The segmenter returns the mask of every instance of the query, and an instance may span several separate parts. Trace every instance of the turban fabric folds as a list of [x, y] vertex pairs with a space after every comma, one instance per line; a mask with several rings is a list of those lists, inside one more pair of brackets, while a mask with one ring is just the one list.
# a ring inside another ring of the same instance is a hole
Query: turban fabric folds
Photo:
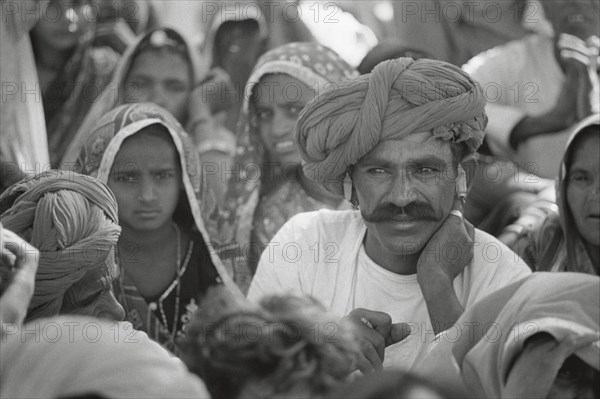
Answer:
[[10, 187], [0, 197], [0, 220], [5, 227], [20, 235], [40, 251], [39, 264], [35, 282], [35, 291], [28, 310], [27, 320], [58, 314], [61, 308], [65, 292], [89, 271], [112, 261], [111, 255], [120, 235], [116, 199], [110, 190], [97, 179], [71, 172], [61, 171], [49, 171], [24, 180]]
[[463, 144], [470, 153], [474, 152], [482, 143], [487, 120], [484, 110], [486, 104], [482, 89], [464, 72], [457, 67], [445, 62], [425, 59], [415, 61], [409, 57], [380, 63], [370, 74], [334, 85], [310, 102], [301, 113], [296, 134], [296, 140], [304, 161], [304, 172], [311, 179], [321, 184], [334, 193], [342, 195], [343, 180], [348, 167], [356, 163], [383, 140], [400, 140], [413, 133], [431, 131], [432, 137]]

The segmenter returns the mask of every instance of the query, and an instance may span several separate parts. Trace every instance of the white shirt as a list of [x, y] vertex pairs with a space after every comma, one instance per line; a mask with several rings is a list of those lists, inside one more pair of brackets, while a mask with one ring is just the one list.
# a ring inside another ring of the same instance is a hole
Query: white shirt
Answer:
[[[257, 301], [265, 295], [279, 294], [310, 295], [322, 302], [331, 313], [340, 317], [344, 316], [357, 307], [388, 313], [394, 322], [412, 322], [412, 332], [408, 339], [387, 348], [384, 365], [407, 369], [426, 352], [434, 336], [426, 305], [416, 275], [400, 275], [389, 271], [374, 263], [367, 255], [362, 243], [367, 230], [359, 211], [343, 211], [322, 210], [297, 215], [288, 221], [275, 236], [263, 253], [248, 294], [250, 300]], [[476, 229], [473, 262], [455, 279], [453, 285], [458, 299], [463, 307], [468, 307], [480, 298], [495, 290], [530, 274], [530, 269], [518, 256], [493, 237]]]

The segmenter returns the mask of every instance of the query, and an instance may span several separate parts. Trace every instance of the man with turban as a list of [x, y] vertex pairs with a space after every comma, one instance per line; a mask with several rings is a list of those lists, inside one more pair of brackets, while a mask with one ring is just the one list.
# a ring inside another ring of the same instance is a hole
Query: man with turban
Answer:
[[472, 176], [475, 153], [482, 141], [487, 119], [482, 91], [465, 72], [446, 62], [422, 59], [401, 58], [379, 64], [372, 73], [327, 89], [305, 107], [299, 119], [296, 138], [302, 155], [305, 174], [332, 192], [347, 197], [360, 210], [340, 211], [324, 210], [297, 215], [284, 225], [264, 251], [248, 295], [250, 299], [257, 300], [264, 295], [285, 292], [316, 297], [332, 312], [356, 324], [362, 337], [361, 354], [356, 365], [364, 373], [381, 368], [383, 363], [407, 369], [429, 349], [436, 335], [453, 325], [466, 307], [493, 291], [529, 274], [527, 265], [496, 239], [474, 228], [464, 220], [461, 210]]
[[[39, 250], [39, 263], [35, 278], [35, 286], [33, 296], [29, 304], [25, 321], [62, 314], [79, 314], [114, 320], [123, 320], [124, 310], [117, 301], [112, 290], [112, 284], [118, 273], [114, 258], [114, 249], [120, 234], [118, 222], [116, 199], [108, 187], [94, 178], [64, 171], [48, 171], [15, 184], [0, 195], [0, 221], [4, 228], [11, 230]], [[10, 262], [1, 262], [2, 275], [10, 275]]]

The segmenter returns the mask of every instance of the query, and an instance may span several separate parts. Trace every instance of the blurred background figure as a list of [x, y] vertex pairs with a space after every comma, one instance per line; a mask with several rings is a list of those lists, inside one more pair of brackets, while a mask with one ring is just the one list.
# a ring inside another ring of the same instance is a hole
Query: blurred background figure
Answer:
[[487, 141], [492, 154], [507, 158], [529, 173], [546, 178], [555, 178], [559, 169], [560, 160], [572, 127], [588, 115], [599, 112], [600, 91], [598, 75], [598, 55], [600, 47], [600, 2], [596, 0], [580, 0], [572, 1], [548, 0], [542, 2], [545, 15], [554, 30], [552, 34], [532, 34], [479, 55], [463, 67], [485, 88], [489, 103], [486, 108], [489, 118]]
[[30, 34], [40, 83], [48, 140], [51, 163], [56, 167], [75, 136], [90, 107], [98, 101], [103, 90], [109, 82], [113, 70], [118, 60], [118, 54], [108, 47], [93, 47], [96, 14], [97, 8], [92, 6], [90, 0], [76, 2], [64, 0], [50, 0], [42, 11], [42, 16], [32, 30]]
[[158, 26], [158, 17], [156, 14], [156, 7], [152, 1], [127, 0], [96, 0], [96, 5], [99, 11], [96, 20], [95, 38], [92, 45], [97, 47], [108, 46], [118, 53], [123, 54], [127, 47], [131, 45], [135, 41], [137, 36], [145, 32]]
[[[20, 182], [8, 188], [0, 197], [0, 220], [5, 228], [12, 230], [41, 252], [35, 280], [35, 289], [27, 311], [26, 321], [62, 314], [88, 315], [113, 320], [122, 320], [124, 316], [123, 308], [117, 301], [113, 293], [112, 284], [119, 274], [113, 253], [121, 230], [118, 224], [116, 200], [111, 191], [98, 180], [86, 176], [58, 171], [48, 171]], [[6, 264], [2, 262], [3, 275], [7, 275]]]
[[44, 170], [49, 164], [47, 136], [37, 70], [29, 32], [40, 19], [42, 8], [47, 6], [48, 1], [31, 0], [33, 1], [7, 2], [0, 3], [0, 69], [2, 104], [0, 108], [0, 123], [2, 130], [0, 137], [0, 193], [9, 186], [26, 176]]
[[260, 56], [269, 49], [291, 42], [306, 41], [315, 41], [305, 25], [301, 20], [287, 18], [283, 10], [286, 4], [269, 0], [261, 0], [254, 2], [239, 2], [226, 0], [211, 3], [217, 8], [212, 13], [202, 16], [206, 23], [205, 34], [201, 45], [203, 54], [210, 59], [212, 68], [222, 68], [229, 76], [233, 85], [233, 91], [221, 93], [223, 102], [232, 103], [224, 120], [225, 127], [230, 131], [235, 132], [239, 115], [245, 95], [244, 88], [252, 70]]

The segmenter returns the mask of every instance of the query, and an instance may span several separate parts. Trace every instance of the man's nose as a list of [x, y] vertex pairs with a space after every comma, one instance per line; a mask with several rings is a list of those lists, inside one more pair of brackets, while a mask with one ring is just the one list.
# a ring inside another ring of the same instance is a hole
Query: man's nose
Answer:
[[387, 201], [399, 207], [405, 207], [409, 204], [415, 202], [418, 198], [414, 185], [409, 177], [404, 174], [399, 173], [393, 179], [389, 188], [388, 196]]

